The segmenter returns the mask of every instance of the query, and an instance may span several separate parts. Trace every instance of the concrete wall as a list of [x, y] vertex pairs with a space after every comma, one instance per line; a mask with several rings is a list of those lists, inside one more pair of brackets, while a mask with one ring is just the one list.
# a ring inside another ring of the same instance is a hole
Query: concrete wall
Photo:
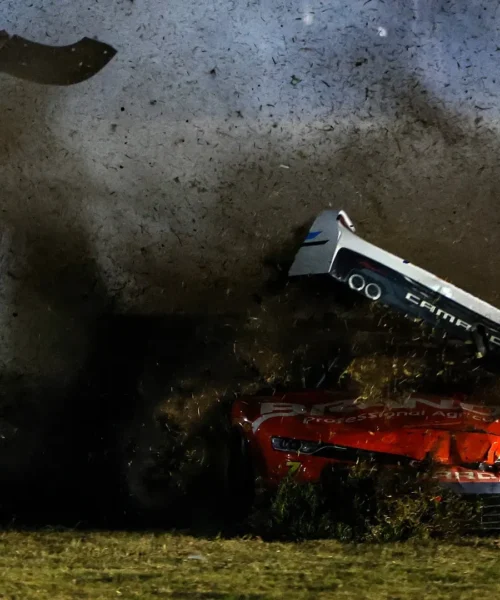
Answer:
[[66, 89], [42, 87], [0, 76], [0, 131], [2, 236], [1, 320], [2, 342], [1, 362], [10, 370], [70, 377], [85, 355], [88, 329], [97, 315], [109, 307], [121, 312], [167, 312], [180, 307], [196, 310], [236, 304], [263, 279], [262, 258], [279, 251], [293, 230], [327, 206], [346, 208], [366, 237], [493, 301], [500, 302], [500, 282], [498, 278], [500, 147], [498, 132], [500, 73], [499, 3], [475, 0], [385, 0], [251, 0], [245, 1], [119, 0], [115, 2], [36, 0], [32, 3], [2, 2], [2, 28], [40, 42], [63, 45], [89, 34], [114, 45], [120, 52], [106, 69], [88, 82]]

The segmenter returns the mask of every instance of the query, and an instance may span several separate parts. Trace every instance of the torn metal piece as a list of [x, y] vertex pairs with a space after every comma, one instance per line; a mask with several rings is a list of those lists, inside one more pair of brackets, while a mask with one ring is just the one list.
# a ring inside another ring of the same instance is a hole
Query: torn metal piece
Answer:
[[75, 43], [67, 46], [51, 46], [31, 41], [16, 35], [10, 36], [6, 31], [0, 31], [0, 71], [25, 80], [40, 84], [66, 86], [82, 82], [92, 77], [105, 67], [115, 55], [117, 51], [108, 44], [86, 37]]

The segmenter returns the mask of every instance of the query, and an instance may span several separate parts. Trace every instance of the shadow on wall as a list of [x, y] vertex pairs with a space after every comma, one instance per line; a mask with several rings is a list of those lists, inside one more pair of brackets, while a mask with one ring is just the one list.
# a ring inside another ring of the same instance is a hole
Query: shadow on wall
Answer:
[[[66, 390], [50, 387], [43, 381], [26, 378], [1, 382], [2, 427], [5, 434], [0, 451], [0, 481], [3, 489], [0, 514], [7, 522], [13, 518], [20, 524], [57, 524], [95, 527], [194, 526], [224, 520], [235, 507], [228, 493], [229, 433], [228, 411], [234, 394], [255, 392], [259, 387], [273, 387], [294, 368], [295, 355], [329, 356], [341, 342], [338, 330], [319, 337], [311, 326], [313, 319], [309, 316], [292, 327], [292, 311], [280, 317], [279, 323], [286, 326], [286, 335], [271, 322], [279, 307], [268, 303], [247, 319], [243, 315], [146, 317], [120, 316], [103, 317], [96, 323], [91, 354], [79, 378]], [[315, 348], [300, 347], [312, 337], [316, 340]]]
[[242, 319], [228, 316], [224, 320], [179, 316], [163, 318], [127, 317], [104, 317], [97, 324], [90, 357], [77, 381], [68, 389], [50, 388], [45, 381], [20, 379], [1, 382], [2, 444], [0, 451], [0, 481], [3, 489], [0, 505], [0, 518], [23, 525], [62, 524], [68, 526], [101, 526], [190, 525], [209, 515], [221, 515], [227, 456], [227, 398], [244, 387], [255, 383], [258, 373], [239, 361], [233, 350], [234, 338], [241, 335]]
[[[0, 399], [2, 437], [0, 457], [0, 481], [3, 491], [1, 505], [22, 506], [41, 501], [44, 495], [60, 495], [62, 507], [69, 495], [74, 502], [75, 479], [69, 474], [86, 464], [75, 451], [84, 452], [93, 445], [89, 432], [94, 430], [88, 412], [95, 410], [86, 380], [89, 353], [95, 352], [99, 318], [111, 305], [95, 262], [94, 252], [85, 229], [83, 216], [86, 195], [95, 187], [93, 181], [86, 181], [80, 163], [69, 164], [66, 152], [52, 133], [47, 114], [55, 89], [27, 84], [7, 78], [2, 80], [2, 94], [0, 98], [0, 161], [17, 164], [16, 176], [2, 177], [2, 232], [6, 254], [2, 259], [2, 337]], [[47, 179], [48, 163], [61, 160], [60, 177]], [[29, 160], [33, 155], [33, 145], [38, 151], [36, 162]], [[81, 449], [71, 437], [80, 434]], [[18, 104], [9, 101], [12, 95], [21, 99]]]
[[[0, 100], [0, 161], [17, 164], [16, 176], [2, 177], [2, 227], [10, 242], [9, 255], [4, 264], [2, 325], [4, 341], [2, 361], [9, 372], [53, 376], [64, 385], [76, 374], [86, 357], [89, 331], [96, 316], [108, 308], [109, 301], [95, 261], [95, 253], [85, 229], [85, 203], [95, 186], [94, 182], [87, 178], [76, 158], [74, 162], [51, 130], [49, 108], [57, 89], [41, 86], [32, 86], [8, 79], [2, 81], [2, 96]], [[58, 177], [53, 177], [54, 170], [47, 167], [59, 162], [61, 166]], [[11, 96], [20, 98], [19, 104], [12, 103]], [[34, 148], [38, 151], [33, 161]]]

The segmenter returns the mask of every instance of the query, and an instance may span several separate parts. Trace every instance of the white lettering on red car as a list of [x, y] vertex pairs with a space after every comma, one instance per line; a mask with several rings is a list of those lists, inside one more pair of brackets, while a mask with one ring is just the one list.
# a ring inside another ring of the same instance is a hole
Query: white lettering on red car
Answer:
[[252, 431], [255, 433], [262, 423], [272, 418], [281, 417], [288, 417], [306, 413], [306, 407], [302, 405], [298, 404], [282, 402], [266, 402], [261, 404], [261, 416], [256, 419], [252, 424]]
[[[254, 434], [262, 423], [272, 418], [283, 418], [304, 415], [304, 423], [352, 424], [357, 423], [370, 419], [390, 419], [404, 417], [422, 417], [452, 419], [459, 419], [461, 412], [468, 413], [473, 420], [483, 422], [492, 422], [500, 411], [500, 407], [486, 407], [478, 405], [474, 405], [447, 398], [439, 399], [431, 399], [414, 397], [407, 400], [404, 405], [399, 404], [381, 404], [369, 406], [356, 400], [345, 400], [308, 406], [296, 403], [284, 402], [262, 402], [260, 416], [253, 422], [252, 427]], [[431, 412], [426, 410], [426, 406], [438, 409]], [[348, 413], [343, 416], [338, 415], [343, 412]], [[360, 412], [364, 410], [369, 410], [369, 412]], [[359, 413], [353, 415], [353, 411]]]
[[472, 482], [493, 481], [500, 482], [500, 476], [494, 473], [482, 471], [468, 470], [454, 470], [443, 468], [435, 473], [435, 478], [441, 481], [454, 482], [452, 481], [463, 482]]

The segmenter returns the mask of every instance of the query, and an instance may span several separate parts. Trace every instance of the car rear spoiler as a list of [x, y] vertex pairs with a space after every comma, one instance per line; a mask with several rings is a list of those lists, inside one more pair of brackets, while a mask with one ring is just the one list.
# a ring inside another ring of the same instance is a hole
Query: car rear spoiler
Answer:
[[425, 270], [374, 245], [357, 236], [352, 222], [344, 211], [327, 210], [319, 214], [297, 254], [289, 271], [289, 276], [327, 274], [373, 301], [381, 303], [415, 318], [429, 323], [434, 327], [445, 329], [451, 336], [476, 343], [479, 355], [484, 355], [488, 351], [500, 351], [500, 310]]

